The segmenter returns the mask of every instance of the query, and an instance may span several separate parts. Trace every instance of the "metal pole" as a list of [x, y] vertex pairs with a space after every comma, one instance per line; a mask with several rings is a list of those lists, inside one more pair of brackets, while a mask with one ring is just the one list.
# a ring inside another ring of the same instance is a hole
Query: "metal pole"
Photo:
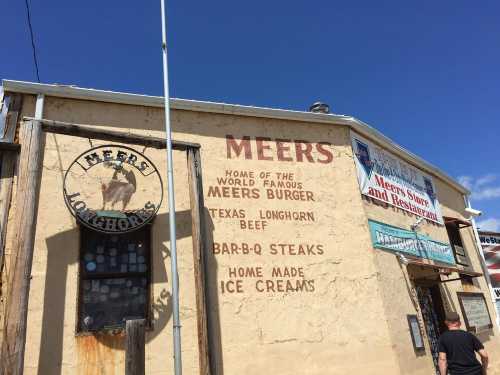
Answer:
[[171, 125], [170, 118], [168, 71], [166, 29], [166, 17], [165, 0], [161, 0], [162, 39], [163, 63], [164, 95], [165, 119], [166, 141], [167, 163], [167, 175], [169, 214], [171, 265], [172, 283], [173, 315], [173, 330], [174, 352], [174, 365], [175, 375], [182, 375], [181, 347], [179, 307], [179, 293], [177, 261], [176, 235], [175, 205], [172, 155]]

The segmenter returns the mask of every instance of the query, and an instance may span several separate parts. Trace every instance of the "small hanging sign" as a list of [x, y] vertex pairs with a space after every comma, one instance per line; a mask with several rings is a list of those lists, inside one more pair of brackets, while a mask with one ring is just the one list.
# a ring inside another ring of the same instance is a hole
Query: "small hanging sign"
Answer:
[[150, 222], [155, 216], [159, 209], [163, 198], [163, 185], [159, 172], [151, 160], [141, 153], [129, 147], [120, 145], [103, 145], [89, 149], [76, 158], [65, 173], [63, 190], [65, 202], [71, 213], [84, 225], [94, 230], [109, 233], [123, 233], [135, 230]]

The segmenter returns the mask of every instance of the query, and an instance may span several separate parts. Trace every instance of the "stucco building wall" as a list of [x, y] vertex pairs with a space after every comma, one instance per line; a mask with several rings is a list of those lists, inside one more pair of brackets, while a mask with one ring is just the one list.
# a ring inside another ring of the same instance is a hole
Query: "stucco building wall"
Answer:
[[[379, 281], [383, 299], [385, 311], [393, 341], [396, 355], [400, 363], [405, 369], [404, 374], [422, 374], [432, 372], [432, 363], [429, 357], [429, 348], [427, 340], [424, 341], [426, 348], [426, 355], [414, 352], [411, 338], [408, 334], [408, 324], [405, 318], [407, 314], [420, 314], [420, 308], [415, 302], [415, 284], [410, 278], [424, 275], [425, 271], [416, 267], [407, 271], [406, 267], [399, 263], [394, 253], [374, 249], [376, 262], [381, 275]], [[473, 283], [469, 284], [461, 281], [452, 281], [440, 284], [440, 290], [445, 310], [461, 313], [457, 292], [480, 292], [484, 293], [491, 318], [495, 321], [495, 310], [491, 300], [489, 290], [484, 277], [473, 278]], [[380, 204], [370, 199], [364, 199], [363, 206], [368, 218], [409, 230], [419, 217], [389, 205]], [[451, 217], [464, 220], [470, 216], [465, 211], [465, 204], [463, 195], [438, 178], [434, 176], [433, 180], [437, 190], [443, 216]], [[489, 373], [497, 374], [500, 369], [500, 342], [498, 338], [498, 327], [494, 324], [493, 329], [478, 335], [491, 356], [491, 360]], [[461, 237], [472, 269], [477, 271], [482, 272], [477, 246], [472, 228], [468, 227], [460, 230]], [[438, 225], [430, 221], [426, 221], [420, 226], [419, 233], [426, 235], [437, 241], [448, 243], [449, 241], [445, 226]], [[453, 273], [449, 279], [458, 278], [457, 274]], [[425, 336], [425, 328], [421, 330]]]
[[[373, 249], [367, 225], [368, 217], [404, 228], [414, 223], [415, 217], [393, 209], [376, 205], [361, 197], [356, 177], [349, 128], [293, 121], [174, 110], [172, 114], [173, 139], [200, 143], [206, 211], [210, 242], [215, 245], [209, 259], [210, 322], [213, 334], [211, 345], [219, 374], [303, 373], [312, 374], [359, 372], [366, 374], [425, 374], [433, 372], [430, 356], [414, 353], [405, 315], [417, 312], [407, 289], [407, 273], [392, 254]], [[88, 140], [66, 136], [47, 134], [30, 298], [25, 366], [27, 374], [68, 373], [95, 374], [123, 373], [123, 336], [75, 336], [78, 282], [79, 231], [62, 198], [62, 175], [75, 157], [90, 147]], [[147, 374], [172, 374], [171, 284], [166, 197], [153, 226], [153, 302], [155, 314], [153, 329], [147, 336], [146, 358]], [[185, 155], [176, 151], [174, 157], [181, 297], [182, 342], [184, 374], [199, 373], [191, 229]], [[43, 118], [98, 126], [145, 135], [162, 136], [164, 110], [157, 108], [46, 97]], [[462, 217], [464, 205], [459, 193], [435, 178], [444, 215]], [[422, 231], [435, 239], [448, 242], [445, 228], [426, 222]], [[165, 175], [165, 151], [146, 149], [145, 153]], [[480, 270], [472, 236], [462, 236], [474, 268]], [[300, 220], [266, 218], [266, 211], [303, 213]], [[500, 358], [497, 329], [492, 336], [482, 337], [490, 351]], [[459, 281], [445, 285], [452, 304], [458, 306], [455, 291], [463, 289]], [[33, 116], [34, 96], [25, 95], [22, 115]], [[280, 199], [275, 189], [297, 192]], [[15, 228], [8, 226], [8, 246], [15, 234]], [[240, 176], [238, 182], [223, 181], [229, 176]], [[482, 277], [477, 288], [487, 292]], [[224, 246], [235, 246], [235, 252], [223, 251]], [[308, 285], [295, 284], [307, 279]], [[94, 139], [93, 145], [104, 144]]]

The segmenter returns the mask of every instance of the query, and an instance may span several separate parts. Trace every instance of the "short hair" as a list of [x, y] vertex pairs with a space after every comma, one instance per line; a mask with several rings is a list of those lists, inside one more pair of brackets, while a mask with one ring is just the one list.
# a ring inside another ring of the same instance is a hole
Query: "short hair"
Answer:
[[446, 313], [446, 315], [445, 320], [451, 323], [459, 322], [460, 321], [460, 317], [459, 314], [453, 311]]

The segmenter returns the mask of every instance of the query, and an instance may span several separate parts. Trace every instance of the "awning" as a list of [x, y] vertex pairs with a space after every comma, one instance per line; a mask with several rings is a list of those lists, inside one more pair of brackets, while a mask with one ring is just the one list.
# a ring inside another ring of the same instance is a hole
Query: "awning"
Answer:
[[[408, 265], [413, 265], [435, 270], [439, 275], [443, 275], [447, 276], [454, 272], [458, 273], [458, 274], [472, 278], [479, 277], [483, 275], [481, 272], [477, 272], [472, 270], [468, 270], [462, 269], [452, 265], [438, 264], [433, 264], [425, 263], [421, 260], [411, 258], [407, 258]], [[446, 282], [453, 281], [461, 279], [460, 278], [456, 279], [441, 280], [440, 282]]]
[[472, 224], [472, 223], [466, 220], [458, 219], [460, 218], [449, 217], [443, 216], [445, 223], [453, 223], [457, 225], [458, 229], [460, 229], [471, 226]]

